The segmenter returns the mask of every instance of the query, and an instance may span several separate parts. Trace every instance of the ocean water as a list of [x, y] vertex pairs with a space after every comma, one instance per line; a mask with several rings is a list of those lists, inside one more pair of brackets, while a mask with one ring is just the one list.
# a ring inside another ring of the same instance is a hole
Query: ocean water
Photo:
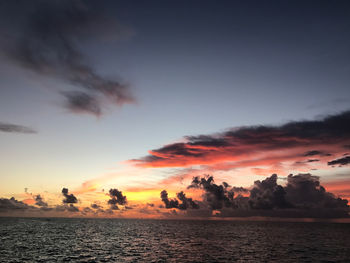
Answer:
[[109, 219], [46, 219], [0, 218], [0, 262], [150, 262], [350, 262], [350, 224], [322, 223], [255, 222], [221, 221], [145, 220]]

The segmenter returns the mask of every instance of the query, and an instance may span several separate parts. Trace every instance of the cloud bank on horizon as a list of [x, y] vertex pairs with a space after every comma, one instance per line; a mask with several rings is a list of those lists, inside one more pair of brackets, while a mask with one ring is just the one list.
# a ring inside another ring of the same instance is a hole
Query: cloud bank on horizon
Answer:
[[[328, 191], [320, 184], [319, 177], [308, 174], [289, 175], [285, 187], [277, 183], [278, 176], [274, 174], [265, 179], [255, 181], [250, 189], [231, 186], [227, 183], [215, 184], [213, 176], [194, 177], [186, 190], [196, 189], [202, 192], [201, 200], [195, 200], [186, 196], [183, 191], [178, 192], [175, 199], [169, 198], [166, 190], [161, 191], [158, 206], [152, 203], [127, 205], [127, 196], [117, 189], [110, 189], [106, 196], [111, 197], [103, 203], [97, 204], [95, 200], [88, 206], [76, 206], [78, 200], [74, 194], [69, 194], [67, 187], [62, 189], [63, 198], [62, 205], [49, 205], [41, 195], [33, 195], [32, 205], [17, 200], [13, 197], [9, 199], [4, 198], [0, 199], [0, 214], [30, 216], [66, 216], [70, 214], [78, 216], [130, 216], [127, 211], [132, 211], [133, 215], [139, 217], [151, 215], [163, 218], [172, 217], [191, 217], [195, 218], [226, 217], [251, 217], [255, 216], [287, 218], [350, 218], [350, 208], [347, 200], [336, 196]], [[123, 206], [121, 210], [118, 205]]]
[[105, 104], [120, 105], [136, 101], [127, 84], [119, 80], [104, 78], [89, 61], [88, 56], [82, 50], [83, 45], [90, 40], [113, 38], [126, 34], [127, 30], [122, 28], [116, 21], [99, 10], [93, 9], [84, 2], [77, 0], [50, 1], [36, 0], [34, 1], [8, 1], [2, 4], [3, 14], [1, 21], [5, 26], [0, 28], [0, 34], [3, 39], [0, 43], [5, 56], [17, 65], [32, 71], [42, 76], [54, 77], [72, 86], [71, 90], [63, 89], [59, 92], [65, 99], [65, 107], [73, 113], [86, 113], [98, 116], [102, 115]]

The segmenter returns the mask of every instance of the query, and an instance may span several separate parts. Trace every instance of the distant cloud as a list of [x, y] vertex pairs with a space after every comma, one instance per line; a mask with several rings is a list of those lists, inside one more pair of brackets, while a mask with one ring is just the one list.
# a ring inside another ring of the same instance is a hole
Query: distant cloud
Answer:
[[177, 199], [170, 199], [168, 198], [168, 194], [166, 190], [163, 190], [160, 194], [161, 199], [165, 206], [165, 208], [169, 209], [174, 208], [182, 210], [186, 210], [190, 208], [193, 209], [197, 209], [200, 207], [199, 206], [196, 202], [191, 199], [193, 198], [187, 198], [184, 192], [182, 191], [178, 193], [177, 194], [178, 201]]
[[77, 198], [73, 195], [75, 194], [68, 194], [68, 192], [69, 192], [67, 188], [63, 188], [62, 191], [62, 193], [65, 198], [63, 199], [63, 203], [68, 204], [73, 204], [78, 202]]
[[346, 165], [350, 164], [350, 156], [346, 156], [346, 157], [341, 158], [328, 162], [328, 165]]
[[322, 151], [315, 150], [311, 150], [311, 151], [306, 152], [305, 151], [304, 156], [308, 157], [309, 156], [315, 156], [319, 155], [320, 156], [331, 156], [331, 154], [322, 152]]
[[38, 132], [36, 131], [31, 128], [25, 126], [13, 124], [8, 123], [0, 122], [0, 131], [3, 132], [14, 133], [18, 133], [33, 134]]
[[319, 178], [310, 174], [289, 175], [287, 178], [287, 184], [284, 186], [277, 184], [278, 175], [274, 174], [261, 181], [255, 181], [253, 186], [248, 192], [249, 196], [235, 195], [234, 188], [231, 188], [227, 183], [215, 184], [212, 176], [201, 177], [194, 177], [188, 188], [198, 188], [203, 190], [203, 200], [200, 202], [209, 209], [213, 211], [218, 211], [217, 216], [267, 216], [290, 217], [307, 217], [326, 218], [349, 217], [350, 208], [346, 199], [339, 198], [331, 193], [326, 191], [324, 187], [320, 185]]
[[343, 153], [345, 150], [344, 146], [350, 143], [350, 110], [336, 115], [326, 117], [318, 120], [289, 122], [280, 126], [270, 126], [264, 125], [233, 128], [226, 132], [210, 135], [188, 136], [184, 138], [185, 141], [166, 145], [158, 149], [149, 151], [149, 155], [139, 159], [130, 160], [135, 166], [148, 167], [190, 167], [196, 165], [206, 165], [211, 167], [216, 170], [230, 169], [244, 167], [249, 167], [270, 166], [283, 161], [297, 161], [302, 162], [306, 165], [309, 161], [302, 157], [314, 156], [318, 156], [320, 161], [328, 162], [327, 158], [333, 153]]
[[108, 200], [108, 204], [109, 204], [111, 209], [114, 210], [119, 210], [118, 204], [119, 205], [123, 205], [127, 204], [127, 200], [126, 196], [123, 195], [122, 192], [117, 189], [110, 189], [109, 192], [110, 199]]
[[13, 196], [9, 199], [5, 198], [1, 198], [0, 201], [0, 212], [6, 212], [17, 211], [21, 211], [29, 209], [33, 209], [35, 208], [26, 204], [21, 201], [16, 200]]
[[213, 210], [221, 209], [225, 206], [226, 207], [237, 207], [234, 203], [234, 192], [226, 182], [224, 182], [220, 185], [214, 184], [214, 177], [210, 176], [200, 178], [197, 176], [193, 178], [191, 183], [188, 187], [188, 189], [195, 188], [202, 189], [204, 190], [203, 201]]
[[93, 114], [99, 117], [102, 113], [101, 107], [100, 107], [99, 103], [95, 97], [83, 92], [73, 91], [75, 92], [66, 92], [62, 93], [66, 98], [67, 99], [66, 103], [66, 107], [72, 112], [79, 113], [84, 113], [84, 112]]
[[45, 202], [44, 201], [42, 197], [41, 198], [41, 194], [40, 196], [39, 194], [35, 196], [34, 199], [35, 200], [35, 204], [40, 207], [48, 207], [48, 204]]
[[98, 209], [103, 208], [101, 206], [95, 203], [93, 203], [92, 205], [91, 203], [91, 208], [96, 209]]
[[92, 64], [88, 61], [88, 57], [82, 52], [81, 48], [87, 40], [105, 39], [109, 36], [121, 36], [127, 34], [127, 30], [121, 27], [115, 20], [96, 8], [91, 8], [85, 1], [73, 0], [48, 1], [36, 0], [34, 1], [9, 1], [2, 4], [2, 9], [7, 11], [3, 12], [3, 17], [1, 22], [5, 25], [0, 33], [7, 41], [2, 41], [4, 53], [14, 62], [23, 67], [42, 75], [50, 76], [65, 81], [74, 87], [77, 91], [62, 93], [66, 100], [66, 107], [74, 113], [86, 113], [100, 116], [105, 101], [115, 105], [121, 105], [134, 102], [134, 98], [131, 93], [128, 85], [118, 80], [107, 79], [96, 71]]
[[81, 211], [78, 208], [72, 204], [66, 204], [62, 205], [57, 205], [55, 208], [56, 211], [59, 212], [65, 212], [65, 211], [69, 212], [73, 212], [73, 213]]

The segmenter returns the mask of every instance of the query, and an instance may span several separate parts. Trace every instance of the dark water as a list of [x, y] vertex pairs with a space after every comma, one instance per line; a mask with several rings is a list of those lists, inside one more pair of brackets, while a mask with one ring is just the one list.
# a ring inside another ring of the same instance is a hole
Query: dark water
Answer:
[[204, 221], [175, 221], [99, 219], [40, 219], [0, 218], [0, 262], [64, 262], [68, 261], [77, 262], [350, 262], [350, 224], [322, 223], [252, 222]]

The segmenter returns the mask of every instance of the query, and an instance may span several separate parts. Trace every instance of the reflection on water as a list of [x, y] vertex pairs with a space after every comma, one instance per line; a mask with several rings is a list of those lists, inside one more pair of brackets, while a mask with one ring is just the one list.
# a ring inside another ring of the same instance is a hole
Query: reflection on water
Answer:
[[350, 224], [265, 222], [193, 221], [167, 220], [136, 220], [114, 219], [38, 219], [0, 218], [0, 262], [7, 262], [58, 262], [68, 261], [81, 262], [233, 262], [318, 262], [322, 261], [339, 262], [350, 262]]

